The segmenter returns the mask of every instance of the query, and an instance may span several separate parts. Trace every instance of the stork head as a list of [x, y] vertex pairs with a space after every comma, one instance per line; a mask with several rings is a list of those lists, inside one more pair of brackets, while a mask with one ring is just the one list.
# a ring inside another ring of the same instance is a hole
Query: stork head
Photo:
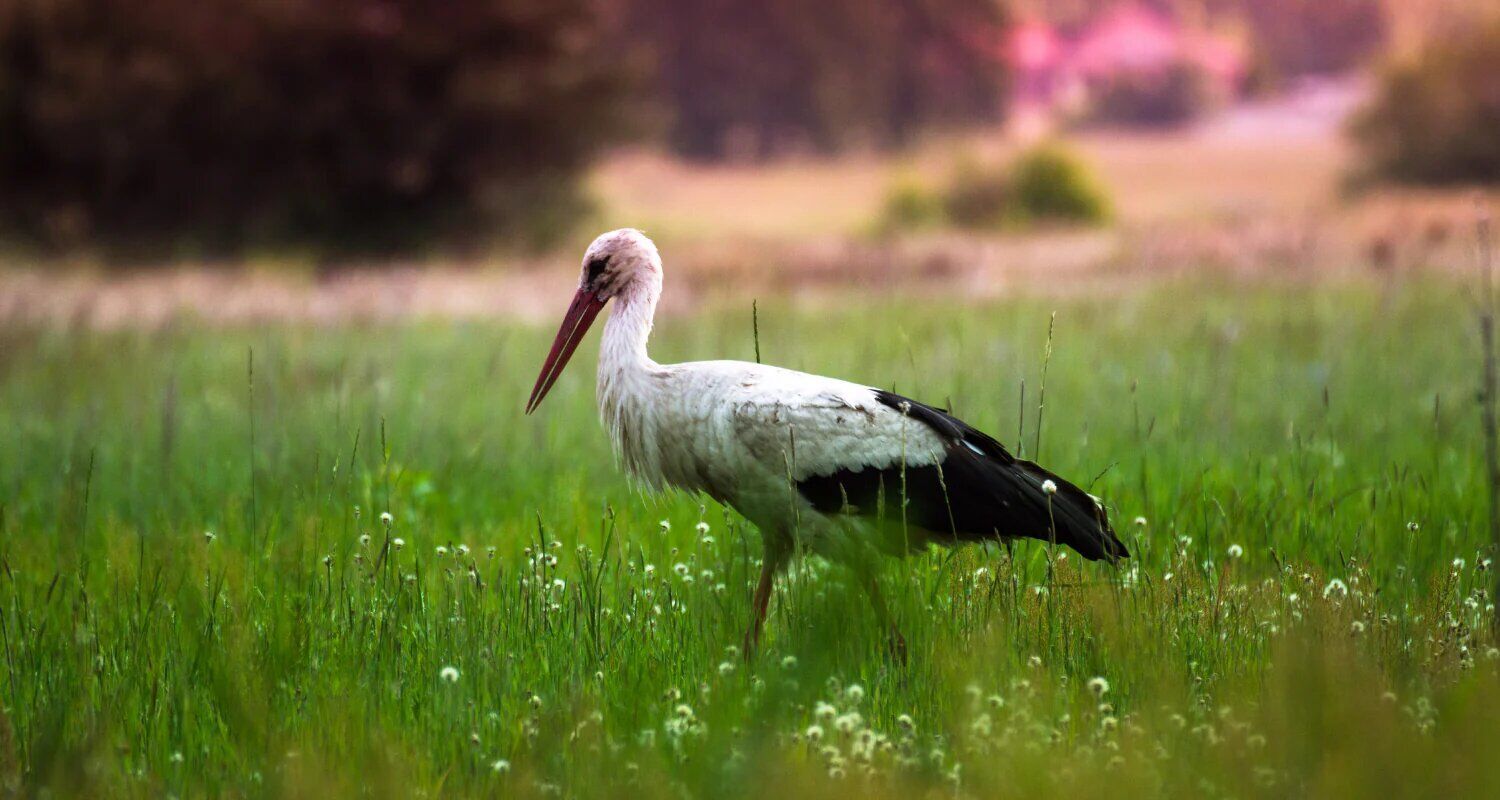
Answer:
[[621, 293], [632, 283], [660, 281], [661, 261], [655, 243], [642, 232], [631, 227], [600, 234], [588, 247], [583, 258], [579, 287], [580, 291], [589, 291], [602, 300], [607, 300]]
[[570, 305], [532, 392], [526, 408], [528, 414], [537, 408], [570, 359], [578, 344], [608, 300], [640, 286], [660, 288], [661, 278], [661, 260], [655, 244], [643, 233], [635, 229], [626, 228], [605, 233], [596, 238], [585, 251], [578, 288]]

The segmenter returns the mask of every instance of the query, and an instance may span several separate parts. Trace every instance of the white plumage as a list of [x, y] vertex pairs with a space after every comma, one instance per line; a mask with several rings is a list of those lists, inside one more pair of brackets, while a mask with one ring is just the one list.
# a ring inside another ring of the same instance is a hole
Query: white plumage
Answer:
[[[701, 492], [738, 510], [759, 527], [767, 549], [746, 648], [755, 646], [774, 578], [798, 544], [862, 570], [880, 613], [884, 614], [865, 553], [898, 552], [928, 543], [1017, 536], [1054, 539], [1095, 558], [1124, 556], [1100, 507], [1079, 490], [1029, 462], [1013, 459], [997, 442], [939, 410], [862, 385], [770, 366], [734, 361], [709, 361], [664, 365], [651, 360], [646, 347], [662, 285], [662, 264], [655, 245], [639, 231], [627, 229], [603, 234], [586, 251], [580, 285], [528, 405], [528, 413], [540, 403], [600, 308], [610, 299], [617, 301], [604, 330], [598, 369], [598, 405], [618, 457], [629, 474], [650, 487]], [[1054, 498], [1040, 489], [1054, 479], [1066, 490]], [[1008, 530], [1010, 523], [1031, 524], [1032, 530]]]

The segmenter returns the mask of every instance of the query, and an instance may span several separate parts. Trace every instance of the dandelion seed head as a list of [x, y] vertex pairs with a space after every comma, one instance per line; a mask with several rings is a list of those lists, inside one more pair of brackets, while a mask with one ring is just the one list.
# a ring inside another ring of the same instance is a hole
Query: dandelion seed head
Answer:
[[203, 532], [203, 537], [206, 542], [211, 543], [216, 539], [216, 534], [212, 531], [207, 530]]
[[1344, 581], [1338, 578], [1332, 578], [1323, 589], [1322, 595], [1325, 599], [1336, 595], [1341, 598], [1347, 596], [1348, 592], [1348, 588]]
[[391, 540], [391, 544], [394, 548], [398, 550], [404, 547], [406, 543], [405, 543], [404, 539], [398, 537]]
[[388, 528], [392, 526], [394, 521], [393, 515], [389, 511], [380, 513], [380, 520], [383, 525]]
[[815, 743], [821, 740], [823, 736], [823, 728], [817, 724], [812, 724], [805, 730], [804, 735], [810, 743]]
[[1052, 479], [1047, 479], [1043, 481], [1041, 486], [1043, 493], [1050, 496], [1056, 493], [1057, 489], [1056, 483]]
[[1147, 517], [1141, 516], [1136, 516], [1134, 520], [1135, 526], [1140, 527], [1145, 527], [1148, 523]]
[[449, 665], [443, 667], [440, 671], [439, 675], [442, 680], [448, 683], [456, 683], [460, 677], [460, 672], [456, 667]]
[[511, 769], [511, 765], [509, 761], [505, 759], [498, 759], [491, 763], [491, 768], [494, 773], [501, 774], [509, 773]]
[[798, 658], [794, 655], [787, 655], [782, 658], [781, 663], [782, 668], [788, 670], [796, 668], [798, 664]]
[[1227, 555], [1232, 559], [1238, 559], [1242, 557], [1244, 553], [1243, 547], [1238, 544], [1231, 544], [1227, 550]]
[[1108, 682], [1103, 676], [1096, 676], [1087, 682], [1087, 689], [1097, 697], [1101, 697], [1109, 692], [1110, 687]]

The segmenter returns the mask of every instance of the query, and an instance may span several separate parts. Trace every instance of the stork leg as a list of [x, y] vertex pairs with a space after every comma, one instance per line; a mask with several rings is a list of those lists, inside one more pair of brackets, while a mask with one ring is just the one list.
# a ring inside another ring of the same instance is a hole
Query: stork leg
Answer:
[[767, 613], [776, 575], [783, 569], [789, 560], [790, 549], [782, 544], [776, 543], [768, 536], [765, 546], [765, 551], [759, 579], [754, 595], [751, 623], [744, 637], [743, 653], [746, 660], [751, 659], [759, 644], [760, 636]]
[[860, 572], [863, 584], [869, 596], [876, 614], [882, 624], [888, 631], [888, 645], [892, 655], [900, 664], [905, 665], [907, 661], [907, 645], [883, 597], [878, 580], [873, 572], [861, 570]]

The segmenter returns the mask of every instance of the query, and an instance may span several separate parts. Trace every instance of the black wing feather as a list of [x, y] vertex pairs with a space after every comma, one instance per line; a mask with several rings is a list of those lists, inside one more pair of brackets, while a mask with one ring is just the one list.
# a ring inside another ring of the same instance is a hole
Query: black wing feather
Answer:
[[[937, 540], [968, 541], [1001, 538], [1027, 537], [1067, 545], [1089, 560], [1126, 558], [1130, 554], [1111, 528], [1105, 510], [1082, 489], [1029, 461], [1015, 458], [996, 440], [945, 411], [892, 393], [876, 390], [878, 401], [928, 426], [947, 442], [947, 452], [941, 464], [914, 467], [866, 468], [810, 477], [799, 483], [799, 489], [814, 507], [825, 513], [849, 512], [873, 516], [886, 498], [893, 509], [904, 485], [907, 500], [906, 521], [932, 534]], [[1058, 489], [1050, 498], [1042, 489], [1044, 480], [1052, 480]]]

